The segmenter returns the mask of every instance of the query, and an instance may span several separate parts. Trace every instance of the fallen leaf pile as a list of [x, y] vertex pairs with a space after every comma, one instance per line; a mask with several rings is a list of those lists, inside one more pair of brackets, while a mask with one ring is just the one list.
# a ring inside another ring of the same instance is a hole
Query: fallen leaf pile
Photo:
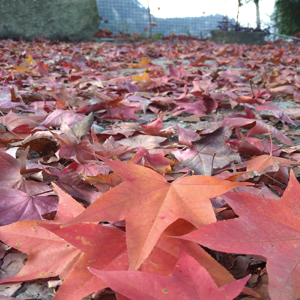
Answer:
[[233, 299], [294, 300], [300, 298], [300, 186], [297, 179], [300, 175], [299, 117], [300, 113], [300, 46], [295, 42], [267, 42], [264, 46], [218, 45], [206, 40], [194, 40], [174, 37], [153, 42], [144, 41], [133, 43], [59, 43], [40, 38], [32, 42], [5, 40], [0, 41], [0, 242], [0, 295], [10, 300], [20, 295], [34, 298], [29, 289], [39, 290], [41, 299], [67, 300], [96, 299], [142, 300], [159, 299]]

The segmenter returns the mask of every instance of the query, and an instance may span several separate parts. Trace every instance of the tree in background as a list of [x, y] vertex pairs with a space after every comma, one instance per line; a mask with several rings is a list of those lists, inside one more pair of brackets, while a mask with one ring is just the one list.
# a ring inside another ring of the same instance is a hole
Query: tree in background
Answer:
[[296, 34], [300, 32], [300, 0], [276, 0], [275, 5], [275, 11], [273, 15], [273, 19], [278, 27], [279, 31], [280, 34], [291, 35], [291, 36]]
[[253, 1], [256, 7], [256, 29], [259, 30], [261, 29], [260, 18], [259, 0], [246, 0], [246, 3], [250, 3], [248, 2]]
[[151, 14], [149, 0], [148, 1], [148, 11], [149, 23], [149, 27], [150, 37], [152, 40], [152, 25]]
[[238, 0], [238, 4], [237, 15], [236, 25], [240, 24], [239, 23], [239, 16], [240, 8], [243, 4], [242, 5], [242, 0]]
[[[256, 7], [256, 30], [260, 31], [261, 29], [260, 17], [259, 0], [246, 0], [245, 1], [246, 4], [250, 2], [250, 1], [254, 2], [254, 3]], [[244, 0], [240, 0], [236, 1], [238, 2], [237, 16], [236, 27], [239, 23], [239, 11], [241, 6], [243, 6], [243, 2]]]

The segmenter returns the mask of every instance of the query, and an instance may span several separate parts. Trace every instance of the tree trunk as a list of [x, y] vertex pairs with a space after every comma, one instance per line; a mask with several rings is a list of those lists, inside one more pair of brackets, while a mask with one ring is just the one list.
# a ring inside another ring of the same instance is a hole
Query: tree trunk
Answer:
[[148, 12], [149, 22], [149, 26], [150, 38], [152, 41], [152, 25], [151, 14], [150, 9], [149, 0], [148, 1]]
[[260, 17], [259, 4], [259, 0], [254, 0], [254, 2], [256, 6], [256, 22], [257, 28], [255, 29], [260, 29], [261, 25], [260, 27]]
[[239, 16], [240, 8], [242, 5], [242, 0], [238, 0], [238, 5], [237, 14], [236, 27], [238, 27], [239, 23]]
[[238, 6], [237, 13], [236, 26], [237, 26], [239, 22], [238, 18], [239, 20], [239, 15], [240, 5], [240, 1], [238, 0]]

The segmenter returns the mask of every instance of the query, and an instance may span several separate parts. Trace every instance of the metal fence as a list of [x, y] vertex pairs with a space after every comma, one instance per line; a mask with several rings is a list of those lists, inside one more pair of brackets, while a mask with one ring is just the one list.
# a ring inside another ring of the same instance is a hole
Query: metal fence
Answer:
[[[101, 29], [107, 28], [108, 30], [113, 32], [113, 34], [124, 33], [132, 34], [136, 33], [148, 36], [151, 28], [153, 36], [158, 35], [162, 35], [167, 36], [172, 34], [177, 35], [182, 35], [195, 36], [204, 38], [207, 37], [212, 29], [216, 29], [219, 24], [225, 15], [220, 14], [208, 15], [201, 11], [196, 12], [197, 17], [191, 6], [191, 17], [165, 17], [157, 17], [157, 11], [156, 12], [156, 16], [151, 13], [154, 9], [150, 6], [151, 21], [149, 23], [149, 14], [148, 5], [142, 5], [140, 0], [97, 0], [99, 15], [102, 19], [100, 26]], [[160, 7], [155, 7], [156, 10], [160, 10]], [[234, 18], [229, 21], [235, 22]], [[159, 14], [163, 16], [163, 11]]]

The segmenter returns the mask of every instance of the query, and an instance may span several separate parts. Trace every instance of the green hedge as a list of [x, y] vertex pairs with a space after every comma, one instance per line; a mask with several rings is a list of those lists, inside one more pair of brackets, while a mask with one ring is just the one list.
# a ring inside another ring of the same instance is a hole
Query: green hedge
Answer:
[[279, 26], [279, 33], [281, 34], [290, 35], [294, 35], [300, 32], [300, 0], [276, 0], [275, 7], [275, 11], [273, 15], [273, 19]]

